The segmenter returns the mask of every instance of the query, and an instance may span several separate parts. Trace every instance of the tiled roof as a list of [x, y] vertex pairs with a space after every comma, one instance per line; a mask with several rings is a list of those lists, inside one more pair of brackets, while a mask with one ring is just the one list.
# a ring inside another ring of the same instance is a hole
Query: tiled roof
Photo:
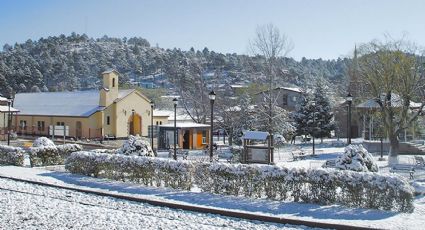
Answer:
[[[91, 115], [96, 112], [104, 109], [104, 107], [99, 106], [100, 95], [98, 90], [89, 90], [87, 91], [61, 92], [24, 93], [16, 94], [14, 103], [14, 107], [19, 110], [21, 115], [39, 115], [62, 116], [79, 116], [86, 117]], [[119, 99], [123, 98], [135, 90], [119, 90]]]

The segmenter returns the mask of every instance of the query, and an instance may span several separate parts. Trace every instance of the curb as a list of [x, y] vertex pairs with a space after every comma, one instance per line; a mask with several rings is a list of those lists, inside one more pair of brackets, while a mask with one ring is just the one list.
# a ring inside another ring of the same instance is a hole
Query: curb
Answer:
[[128, 196], [124, 195], [114, 194], [106, 192], [96, 191], [85, 189], [51, 184], [43, 182], [27, 180], [0, 175], [0, 178], [6, 179], [38, 185], [69, 190], [83, 193], [116, 198], [131, 201], [150, 204], [151, 205], [170, 208], [203, 213], [212, 214], [243, 219], [275, 223], [281, 224], [302, 225], [310, 227], [314, 227], [331, 229], [358, 230], [374, 230], [379, 228], [362, 227], [351, 225], [326, 223], [310, 221], [291, 219], [280, 217], [262, 215], [221, 209], [181, 204], [168, 202]]

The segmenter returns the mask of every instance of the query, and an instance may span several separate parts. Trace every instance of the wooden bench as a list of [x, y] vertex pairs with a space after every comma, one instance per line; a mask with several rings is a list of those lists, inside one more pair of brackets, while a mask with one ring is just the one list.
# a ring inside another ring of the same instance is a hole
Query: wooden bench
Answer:
[[307, 157], [306, 156], [305, 152], [299, 149], [291, 151], [292, 157], [293, 157], [293, 161], [302, 160], [303, 160]]
[[335, 168], [336, 166], [336, 160], [334, 159], [330, 160], [327, 160], [322, 166], [322, 167], [327, 168]]
[[420, 167], [425, 167], [425, 162], [423, 157], [419, 156], [415, 156], [416, 165]]
[[390, 170], [388, 170], [392, 173], [400, 172], [405, 173], [409, 173], [409, 177], [410, 179], [414, 179], [414, 176], [415, 170], [414, 166], [411, 165], [397, 164], [393, 166], [392, 166]]

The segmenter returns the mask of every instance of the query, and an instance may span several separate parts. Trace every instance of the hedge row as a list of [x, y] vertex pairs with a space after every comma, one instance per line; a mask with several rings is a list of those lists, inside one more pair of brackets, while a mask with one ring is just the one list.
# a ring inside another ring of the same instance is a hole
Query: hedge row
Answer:
[[29, 152], [30, 162], [32, 167], [36, 166], [40, 166], [55, 165], [64, 164], [66, 158], [73, 152], [80, 151], [82, 150], [82, 146], [77, 144], [65, 144], [63, 145], [59, 145], [55, 146], [50, 145], [37, 147], [31, 147]]
[[72, 153], [71, 156], [66, 159], [65, 166], [66, 169], [71, 172], [89, 176], [100, 177], [104, 177], [116, 180], [128, 181], [140, 183], [151, 186], [162, 186], [180, 189], [190, 190], [192, 183], [192, 177], [194, 169], [194, 165], [187, 161], [177, 161], [166, 159], [148, 157], [132, 156], [128, 156], [120, 154], [113, 154], [82, 151]]
[[8, 165], [23, 166], [24, 162], [24, 152], [22, 148], [9, 146], [5, 145], [0, 145], [0, 165]]
[[284, 167], [265, 165], [251, 165], [216, 163], [193, 163], [189, 161], [177, 161], [165, 159], [90, 152], [81, 151], [72, 153], [65, 163], [66, 169], [73, 173], [77, 173], [90, 176], [103, 177], [118, 180], [135, 182], [153, 186], [162, 186], [189, 190], [195, 186], [206, 192], [219, 194], [241, 196], [323, 204], [333, 204], [337, 203], [355, 207], [369, 208], [407, 212], [413, 211], [413, 189], [405, 179], [398, 176], [329, 169], [307, 169], [299, 168], [289, 169]]

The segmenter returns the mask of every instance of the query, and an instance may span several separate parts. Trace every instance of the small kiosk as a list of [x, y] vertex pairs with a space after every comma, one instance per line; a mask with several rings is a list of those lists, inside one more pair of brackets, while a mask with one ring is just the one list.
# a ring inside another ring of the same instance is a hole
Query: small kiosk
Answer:
[[241, 163], [254, 163], [269, 164], [273, 164], [273, 152], [274, 148], [272, 143], [271, 136], [268, 132], [254, 131], [247, 131], [242, 138], [243, 140], [243, 150], [241, 158]]

